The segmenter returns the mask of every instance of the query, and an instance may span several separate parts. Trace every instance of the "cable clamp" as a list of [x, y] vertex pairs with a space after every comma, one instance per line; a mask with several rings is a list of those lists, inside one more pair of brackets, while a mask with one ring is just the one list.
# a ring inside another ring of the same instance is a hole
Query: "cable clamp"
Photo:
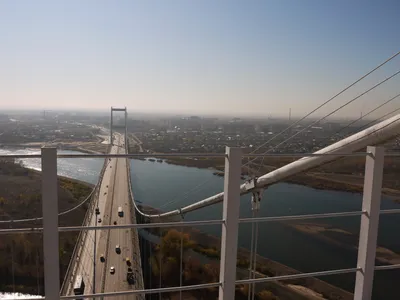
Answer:
[[252, 196], [251, 200], [252, 206], [252, 210], [258, 211], [260, 208], [260, 204], [262, 197], [262, 196], [264, 189], [254, 189], [256, 190], [252, 191]]
[[254, 178], [251, 178], [245, 182], [245, 186], [247, 191], [255, 189], [257, 184], [257, 177], [252, 177]]
[[179, 212], [179, 216], [180, 214], [182, 221], [184, 218], [184, 214], [182, 212], [182, 208], [179, 208], [178, 210]]

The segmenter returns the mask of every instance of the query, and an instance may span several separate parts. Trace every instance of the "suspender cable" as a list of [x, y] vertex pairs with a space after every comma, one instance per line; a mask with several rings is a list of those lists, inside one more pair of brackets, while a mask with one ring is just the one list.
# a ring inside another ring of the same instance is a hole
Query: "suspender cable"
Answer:
[[[395, 96], [389, 99], [368, 112], [364, 115], [352, 121], [345, 126], [341, 128], [337, 131], [331, 136], [326, 138], [326, 139], [330, 139], [333, 136], [341, 132], [352, 125], [368, 116], [369, 115], [376, 111], [385, 105], [391, 102], [396, 99], [400, 96], [400, 93]], [[366, 125], [362, 125], [364, 126], [368, 126], [370, 123], [370, 122]], [[378, 120], [376, 119], [372, 122], [376, 122]], [[390, 114], [396, 111], [393, 111], [388, 114]], [[321, 144], [320, 145], [321, 147]]]
[[[180, 287], [182, 287], [183, 275], [183, 269], [182, 271], [183, 265], [183, 228], [181, 225], [180, 231], [181, 239], [180, 256]], [[182, 290], [180, 290], [179, 293], [179, 299], [182, 300]]]
[[[251, 245], [250, 249], [249, 268], [249, 279], [253, 278], [252, 277], [252, 268], [253, 260], [254, 242], [254, 222], [252, 222], [251, 225], [252, 226], [251, 233]], [[249, 284], [248, 287], [248, 300], [252, 299], [251, 298], [251, 294], [252, 284]], [[255, 216], [255, 212], [252, 208], [252, 217], [254, 220]]]
[[[162, 274], [161, 276], [162, 270], [162, 258], [163, 260], [162, 253], [162, 239], [161, 241], [162, 235], [160, 230], [160, 249], [159, 254], [160, 258], [159, 261], [159, 288], [162, 288]], [[159, 293], [159, 300], [161, 300], [162, 299], [161, 294], [161, 290]], [[161, 221], [161, 216], [160, 218], [160, 223]]]
[[[15, 276], [14, 259], [14, 241], [12, 238], [11, 243], [11, 256], [12, 272], [12, 278], [13, 292], [15, 295]], [[13, 220], [11, 220], [10, 227], [12, 229]]]
[[390, 61], [396, 57], [400, 54], [400, 51], [393, 55], [373, 69], [345, 88], [320, 105], [318, 106], [310, 112], [308, 113], [300, 119], [293, 123], [289, 126], [277, 134], [275, 135], [264, 143], [256, 148], [252, 153], [256, 152], [257, 151], [264, 146], [277, 137], [281, 135], [298, 124], [312, 114], [336, 98], [355, 85], [383, 66]]
[[[257, 257], [258, 239], [258, 230], [259, 224], [260, 223], [256, 222], [255, 227], [255, 240], [254, 251], [253, 260], [254, 258], [253, 264], [253, 268], [252, 279], [255, 279], [255, 273], [257, 270]], [[250, 299], [254, 300], [255, 292], [255, 284], [253, 281], [252, 286], [252, 298]], [[258, 209], [256, 212], [256, 217], [258, 217]]]
[[[265, 154], [279, 147], [280, 146], [293, 138], [311, 127], [335, 113], [341, 109], [352, 103], [361, 97], [368, 93], [382, 84], [388, 81], [393, 78], [399, 74], [400, 74], [400, 70], [390, 76], [386, 78], [367, 90], [355, 97], [348, 101], [344, 104], [339, 107], [328, 114], [320, 118], [309, 125], [305, 127], [301, 130], [297, 132], [281, 142], [277, 145], [270, 148], [266, 151], [263, 153]], [[259, 171], [262, 165], [265, 157], [263, 157], [261, 162], [260, 167], [258, 170]], [[254, 159], [250, 161], [254, 161], [256, 159]]]

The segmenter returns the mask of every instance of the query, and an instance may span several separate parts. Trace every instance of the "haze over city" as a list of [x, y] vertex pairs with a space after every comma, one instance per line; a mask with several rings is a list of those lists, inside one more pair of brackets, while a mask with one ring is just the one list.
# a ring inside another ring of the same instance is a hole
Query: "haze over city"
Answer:
[[[400, 45], [398, 37], [400, 3], [388, 0], [385, 5], [355, 1], [324, 2], [320, 1], [115, 1], [1, 1], [0, 6], [0, 34], [2, 38], [0, 50], [0, 109], [64, 109], [105, 110], [112, 105], [129, 107], [131, 112], [176, 113], [251, 116], [287, 116], [290, 107], [294, 116], [302, 116], [395, 53]], [[396, 94], [399, 81], [395, 78], [336, 114], [335, 117], [356, 117]], [[397, 71], [400, 59], [396, 58], [393, 63], [379, 70], [353, 89], [319, 111], [314, 115], [323, 115]], [[393, 110], [394, 104], [386, 106], [387, 111]]]
[[79, 0], [49, 1], [0, 0], [0, 299], [39, 299], [192, 300], [197, 299], [244, 300], [398, 300], [400, 272], [400, 101], [400, 76], [399, 1], [385, 1], [249, 0], [186, 1], [182, 0]]

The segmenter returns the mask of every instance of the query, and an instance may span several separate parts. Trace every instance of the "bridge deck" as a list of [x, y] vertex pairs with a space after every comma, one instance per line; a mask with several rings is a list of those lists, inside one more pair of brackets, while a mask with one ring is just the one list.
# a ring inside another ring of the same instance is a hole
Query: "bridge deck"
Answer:
[[[122, 229], [114, 230], [88, 231], [81, 243], [80, 258], [76, 262], [78, 266], [70, 266], [76, 271], [70, 276], [73, 277], [66, 285], [65, 294], [69, 295], [73, 295], [73, 286], [74, 280], [77, 275], [82, 275], [85, 283], [85, 294], [104, 292], [121, 291], [136, 289], [141, 289], [141, 281], [142, 271], [140, 265], [140, 250], [138, 249], [137, 234], [134, 234], [132, 230]], [[106, 163], [108, 163], [100, 187], [99, 197], [93, 201], [98, 201], [98, 206], [101, 214], [96, 217], [94, 209], [91, 213], [89, 225], [110, 225], [115, 221], [119, 224], [128, 224], [132, 222], [136, 223], [136, 218], [134, 213], [132, 214], [129, 192], [128, 178], [126, 170], [127, 159], [123, 158], [113, 158]], [[128, 268], [126, 258], [130, 259], [135, 278], [135, 285], [129, 285], [126, 277]], [[120, 147], [123, 141], [122, 136], [119, 136], [110, 152], [122, 154], [125, 153], [124, 147]], [[118, 207], [122, 207], [123, 211], [123, 217], [118, 217]], [[128, 299], [129, 296], [113, 297], [113, 299]], [[110, 268], [115, 266], [115, 274], [110, 274]], [[116, 252], [116, 245], [120, 245], [121, 253]], [[105, 258], [105, 262], [99, 261], [102, 254]], [[129, 299], [134, 299], [130, 295]], [[101, 218], [101, 222], [97, 221]]]

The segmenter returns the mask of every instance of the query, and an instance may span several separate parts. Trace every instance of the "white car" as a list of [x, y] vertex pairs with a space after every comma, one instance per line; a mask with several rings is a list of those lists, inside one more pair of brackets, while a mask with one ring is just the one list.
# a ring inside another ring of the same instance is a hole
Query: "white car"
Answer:
[[115, 272], [115, 267], [113, 266], [111, 266], [110, 271], [111, 274], [114, 274]]

